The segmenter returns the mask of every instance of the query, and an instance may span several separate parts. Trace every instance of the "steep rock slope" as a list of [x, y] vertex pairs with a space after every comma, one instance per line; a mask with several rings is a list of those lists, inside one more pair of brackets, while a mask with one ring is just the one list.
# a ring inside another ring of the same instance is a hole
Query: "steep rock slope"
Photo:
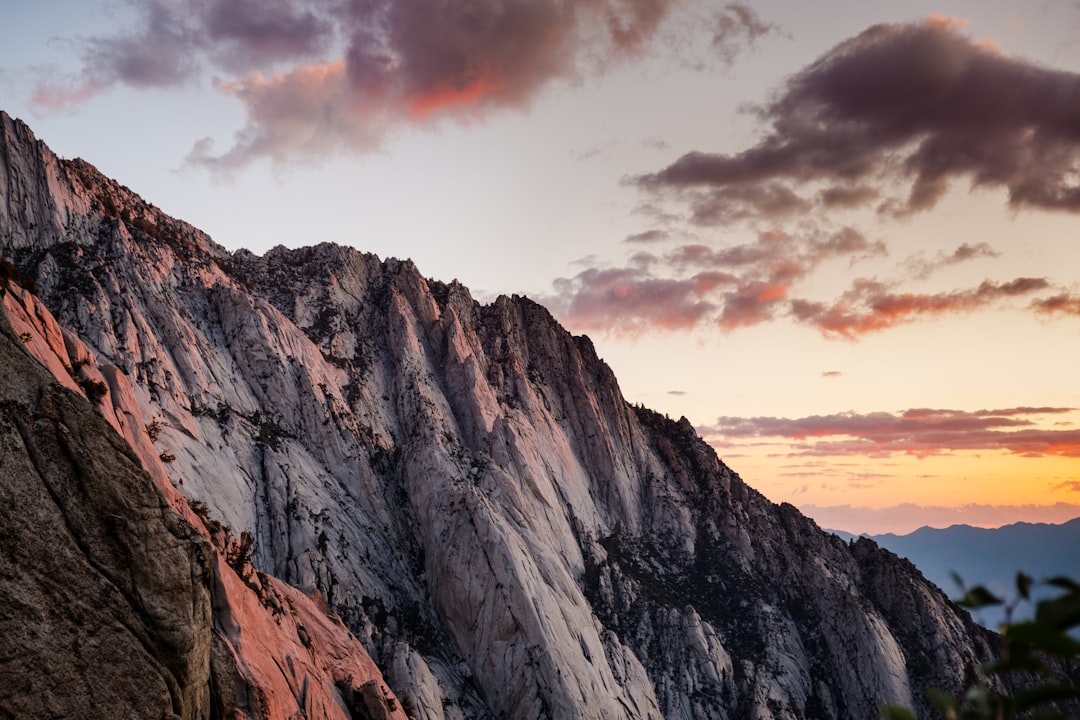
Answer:
[[790, 506], [775, 506], [743, 483], [688, 426], [629, 405], [587, 338], [569, 336], [541, 306], [515, 296], [481, 306], [459, 284], [428, 281], [408, 261], [386, 260], [329, 244], [265, 254], [228, 253], [200, 232], [168, 217], [82, 161], [59, 161], [20, 124], [3, 115], [0, 141], [0, 252], [36, 283], [47, 307], [132, 389], [123, 411], [149, 418], [159, 454], [175, 487], [254, 539], [256, 566], [308, 591], [320, 591], [367, 647], [417, 718], [502, 717], [603, 718], [863, 718], [875, 716], [882, 701], [920, 703], [926, 685], [953, 690], [987, 649], [986, 636], [906, 563], [865, 543], [850, 546], [820, 530]]
[[[404, 712], [366, 652], [335, 615], [294, 588], [254, 570], [247, 557], [244, 538], [237, 539], [198, 504], [191, 506], [169, 485], [159, 457], [121, 439], [140, 423], [123, 404], [130, 391], [111, 368], [98, 368], [81, 342], [61, 328], [33, 294], [7, 279], [0, 279], [0, 468], [0, 578], [0, 717], [274, 718], [404, 718]], [[155, 483], [145, 468], [166, 484]]]

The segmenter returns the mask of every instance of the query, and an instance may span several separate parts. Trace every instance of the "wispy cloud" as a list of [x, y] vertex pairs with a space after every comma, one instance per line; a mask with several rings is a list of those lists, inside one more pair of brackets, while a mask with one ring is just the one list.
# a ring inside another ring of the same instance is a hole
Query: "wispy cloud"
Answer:
[[999, 451], [1031, 457], [1050, 455], [1080, 457], [1080, 430], [1052, 430], [1041, 427], [1033, 418], [1074, 412], [1074, 408], [1056, 407], [1016, 407], [990, 410], [967, 411], [918, 408], [899, 413], [879, 412], [865, 414], [853, 412], [797, 418], [760, 417], [720, 417], [713, 425], [700, 427], [699, 432], [708, 439], [729, 442], [748, 439], [779, 438], [790, 442], [788, 454], [799, 457], [818, 456], [886, 456], [899, 453], [922, 457], [957, 451]]
[[671, 237], [668, 231], [660, 229], [653, 229], [629, 235], [625, 238], [625, 242], [630, 243], [657, 243], [667, 240]]
[[975, 244], [963, 243], [957, 247], [950, 253], [940, 251], [934, 258], [918, 257], [910, 259], [907, 263], [908, 268], [913, 277], [919, 279], [924, 279], [940, 269], [957, 265], [981, 258], [994, 258], [999, 257], [1001, 253], [993, 249], [988, 243], [983, 242]]
[[[797, 287], [827, 261], [843, 261], [850, 265], [886, 254], [884, 242], [870, 239], [850, 226], [829, 232], [813, 231], [790, 234], [776, 230], [760, 232], [754, 241], [717, 249], [702, 243], [678, 245], [662, 255], [638, 252], [628, 268], [587, 268], [571, 278], [559, 278], [554, 285], [555, 293], [543, 300], [562, 321], [575, 330], [631, 335], [652, 331], [683, 331], [709, 326], [726, 332], [786, 317], [818, 330], [824, 337], [852, 340], [902, 324], [949, 314], [970, 312], [1052, 288], [1046, 278], [1016, 278], [1005, 281], [986, 280], [974, 287], [934, 293], [903, 292], [898, 283], [857, 277], [839, 297], [828, 303], [797, 297]], [[953, 264], [993, 252], [980, 246], [962, 245], [950, 254], [939, 257], [935, 264]], [[634, 244], [656, 242], [667, 237], [657, 230], [626, 239]]]
[[830, 304], [797, 299], [792, 302], [792, 313], [797, 320], [815, 327], [825, 336], [853, 339], [868, 333], [880, 331], [924, 318], [959, 312], [968, 312], [985, 307], [1003, 299], [1026, 295], [1049, 288], [1050, 282], [1043, 278], [1017, 278], [1003, 283], [986, 280], [977, 287], [963, 290], [935, 293], [896, 292], [891, 285], [873, 280], [859, 279], [837, 300]]

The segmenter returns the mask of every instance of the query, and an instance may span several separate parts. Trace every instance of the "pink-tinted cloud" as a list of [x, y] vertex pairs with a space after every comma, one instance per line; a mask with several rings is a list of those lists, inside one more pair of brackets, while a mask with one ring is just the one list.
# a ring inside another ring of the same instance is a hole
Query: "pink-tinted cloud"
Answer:
[[[267, 158], [277, 163], [284, 163], [297, 158], [324, 158], [345, 143], [354, 148], [374, 149], [379, 143], [390, 121], [378, 108], [372, 108], [366, 122], [340, 125], [338, 119], [348, 114], [365, 112], [363, 108], [357, 108], [348, 89], [347, 70], [344, 60], [331, 63], [303, 65], [285, 74], [269, 76], [255, 75], [236, 82], [219, 84], [220, 90], [239, 99], [246, 106], [248, 125], [236, 135], [233, 146], [221, 154], [215, 154], [213, 142], [209, 139], [197, 141], [187, 159], [191, 163], [227, 173], [261, 158]], [[322, 108], [321, 112], [313, 112], [312, 108]]]
[[924, 318], [959, 312], [968, 312], [985, 307], [1001, 300], [1033, 293], [1050, 287], [1050, 282], [1042, 278], [1018, 278], [1011, 281], [999, 283], [988, 280], [973, 289], [936, 293], [895, 292], [891, 286], [875, 280], [857, 279], [849, 290], [831, 304], [795, 299], [791, 306], [793, 316], [799, 321], [817, 328], [824, 336], [854, 339], [867, 333], [876, 332]]
[[717, 249], [696, 243], [676, 247], [662, 257], [648, 253], [635, 255], [627, 269], [590, 269], [555, 282], [555, 295], [544, 300], [555, 314], [570, 327], [579, 331], [596, 331], [635, 335], [650, 331], [690, 330], [708, 324], [726, 332], [768, 321], [789, 313], [791, 285], [828, 260], [846, 258], [849, 262], [883, 253], [884, 246], [847, 227], [831, 233], [814, 232], [796, 236], [777, 231], [761, 232], [753, 242]]
[[932, 209], [954, 180], [965, 180], [974, 186], [1005, 189], [1010, 207], [1080, 212], [1080, 105], [1075, 101], [1080, 73], [1046, 68], [1002, 53], [963, 34], [958, 24], [935, 17], [920, 24], [879, 24], [838, 45], [790, 80], [777, 99], [758, 111], [768, 129], [758, 144], [736, 155], [692, 151], [660, 171], [635, 178], [640, 187], [657, 192], [674, 192], [687, 201], [697, 222], [727, 222], [741, 214], [773, 217], [814, 201], [831, 208], [863, 205], [880, 195], [879, 212], [895, 215]]
[[[703, 244], [682, 244], [660, 257], [651, 253], [638, 253], [628, 269], [586, 270], [573, 278], [555, 281], [555, 295], [545, 301], [568, 326], [580, 331], [608, 331], [637, 335], [650, 330], [666, 331], [699, 328], [708, 322], [725, 332], [787, 317], [819, 330], [826, 338], [854, 340], [864, 335], [932, 317], [970, 312], [1051, 288], [1045, 278], [1019, 278], [1002, 282], [987, 280], [973, 288], [935, 293], [901, 292], [892, 284], [860, 277], [832, 303], [811, 301], [793, 296], [793, 288], [827, 260], [844, 259], [851, 263], [885, 253], [882, 242], [870, 240], [854, 229], [846, 227], [834, 232], [793, 235], [778, 231], [761, 232], [754, 242], [716, 249]], [[934, 261], [943, 266], [994, 253], [984, 245], [963, 245]]]
[[548, 299], [547, 304], [568, 326], [578, 331], [605, 332], [634, 336], [646, 332], [688, 330], [696, 327], [715, 312], [716, 306], [706, 298], [710, 290], [723, 279], [716, 276], [676, 280], [651, 277], [647, 270], [637, 268], [601, 269], [589, 268], [572, 278], [555, 281], [556, 297]]
[[1037, 425], [1033, 417], [1073, 412], [1074, 408], [1054, 407], [1019, 407], [992, 410], [966, 411], [934, 409], [911, 409], [899, 414], [884, 412], [863, 414], [854, 412], [798, 418], [755, 417], [751, 418], [720, 417], [714, 425], [700, 428], [704, 436], [728, 441], [753, 438], [782, 438], [792, 441], [790, 454], [794, 456], [883, 456], [900, 453], [922, 457], [952, 451], [1001, 451], [1024, 456], [1042, 456], [1049, 455], [1080, 457], [1080, 430], [1048, 430]]
[[[317, 160], [336, 150], [369, 150], [395, 125], [432, 123], [447, 118], [470, 122], [494, 110], [525, 107], [550, 82], [602, 71], [663, 41], [665, 25], [697, 21], [699, 0], [473, 0], [464, 3], [439, 0], [367, 0], [361, 3], [327, 0], [131, 0], [136, 25], [113, 36], [78, 40], [83, 69], [72, 78], [43, 78], [35, 94], [39, 104], [54, 107], [82, 102], [117, 85], [139, 88], [177, 86], [212, 74], [227, 76], [218, 87], [242, 102], [249, 117], [230, 148], [216, 155], [207, 141], [201, 141], [189, 160], [219, 168], [237, 167], [258, 158]], [[739, 49], [774, 30], [747, 5], [732, 1], [708, 15], [714, 55], [729, 63]], [[318, 82], [320, 69], [335, 68]]]
[[1069, 316], [1080, 317], [1080, 295], [1068, 293], [1062, 293], [1044, 299], [1036, 300], [1032, 305], [1033, 309], [1042, 314], [1049, 315], [1065, 315]]

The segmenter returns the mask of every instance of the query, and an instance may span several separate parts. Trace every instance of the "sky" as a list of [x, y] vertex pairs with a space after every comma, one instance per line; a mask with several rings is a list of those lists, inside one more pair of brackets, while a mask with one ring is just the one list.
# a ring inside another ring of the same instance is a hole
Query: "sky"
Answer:
[[775, 502], [791, 502], [826, 527], [859, 532], [908, 532], [924, 525], [1060, 522], [1080, 514], [1080, 2], [983, 0], [891, 3], [850, 0], [727, 2], [698, 0], [40, 0], [6, 7], [0, 31], [0, 108], [23, 120], [62, 157], [82, 157], [172, 215], [193, 223], [229, 249], [341, 243], [386, 257], [412, 258], [427, 277], [461, 280], [481, 302], [515, 292], [542, 303], [573, 332], [588, 334], [614, 371], [628, 400], [692, 422], [733, 470]]

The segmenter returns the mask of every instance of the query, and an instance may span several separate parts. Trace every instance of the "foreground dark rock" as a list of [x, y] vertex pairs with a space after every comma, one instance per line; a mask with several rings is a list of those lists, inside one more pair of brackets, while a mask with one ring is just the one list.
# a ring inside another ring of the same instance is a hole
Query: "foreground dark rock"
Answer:
[[906, 562], [869, 544], [850, 545], [820, 530], [791, 506], [776, 506], [743, 483], [688, 426], [626, 403], [612, 374], [586, 338], [568, 335], [541, 306], [516, 296], [478, 305], [463, 286], [426, 280], [409, 261], [385, 260], [333, 245], [252, 254], [227, 252], [194, 229], [163, 214], [82, 161], [59, 161], [22, 126], [3, 115], [0, 142], [0, 248], [64, 327], [86, 344], [110, 391], [97, 402], [102, 413], [139, 418], [129, 439], [153, 474], [204, 506], [236, 533], [252, 533], [255, 566], [308, 592], [319, 592], [365, 645], [416, 718], [509, 717], [590, 718], [871, 718], [885, 701], [919, 705], [929, 685], [955, 692], [988, 649], [986, 635]]
[[156, 491], [128, 446], [82, 397], [60, 386], [24, 349], [5, 316], [0, 312], [0, 502], [0, 674], [0, 715], [7, 717], [163, 717], [171, 712], [185, 718], [209, 716], [210, 695], [212, 548]]

